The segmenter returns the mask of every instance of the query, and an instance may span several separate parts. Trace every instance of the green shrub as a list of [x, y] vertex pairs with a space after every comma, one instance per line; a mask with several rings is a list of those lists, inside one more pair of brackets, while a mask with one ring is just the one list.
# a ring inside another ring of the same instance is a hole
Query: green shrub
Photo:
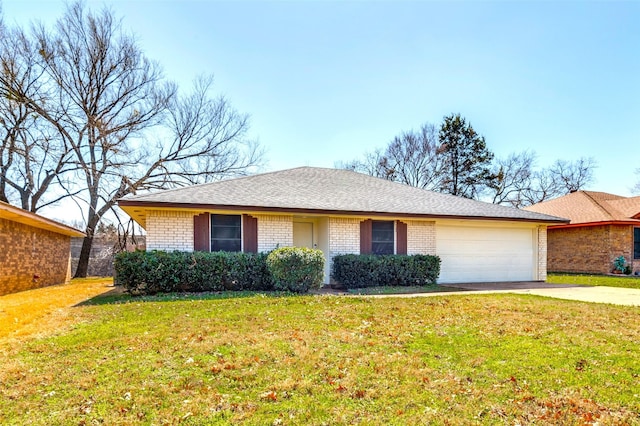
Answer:
[[614, 259], [614, 269], [618, 271], [619, 273], [623, 273], [625, 269], [626, 261], [624, 257], [625, 256], [619, 256], [618, 258]]
[[440, 257], [428, 255], [362, 255], [348, 254], [333, 256], [332, 278], [345, 288], [358, 288], [388, 286], [410, 286], [435, 284], [440, 272]]
[[313, 288], [319, 288], [323, 280], [324, 262], [324, 257], [322, 251], [314, 249], [294, 247], [284, 247], [273, 250], [267, 257], [267, 265], [273, 279], [275, 290], [289, 291], [301, 293]]
[[227, 279], [225, 288], [228, 290], [238, 290], [269, 291], [274, 290], [274, 285], [272, 277], [267, 265], [267, 253], [226, 253], [234, 260], [228, 262]]
[[116, 285], [124, 286], [127, 291], [133, 294], [154, 294], [162, 292], [193, 292], [235, 290], [273, 290], [273, 282], [266, 264], [267, 254], [219, 252], [192, 252], [137, 251], [118, 253], [114, 263]]

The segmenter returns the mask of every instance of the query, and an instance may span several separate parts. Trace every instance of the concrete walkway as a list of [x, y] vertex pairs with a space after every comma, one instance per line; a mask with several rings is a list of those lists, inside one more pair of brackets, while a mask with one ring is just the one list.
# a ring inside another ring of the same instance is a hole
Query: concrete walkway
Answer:
[[327, 288], [320, 289], [317, 293], [322, 294], [377, 298], [398, 297], [402, 298], [417, 297], [429, 297], [457, 295], [484, 294], [509, 293], [516, 294], [529, 294], [560, 299], [630, 306], [640, 306], [640, 289], [621, 288], [615, 287], [557, 284], [542, 282], [502, 282], [500, 283], [470, 283], [440, 284], [444, 291], [440, 292], [385, 294], [357, 295], [347, 293], [343, 291]]
[[471, 291], [475, 293], [505, 293], [530, 294], [561, 299], [581, 301], [597, 303], [604, 303], [629, 306], [640, 306], [640, 289], [621, 288], [617, 287], [575, 285], [556, 284], [541, 282], [517, 282], [515, 283], [479, 283], [447, 284], [441, 285], [449, 290], [461, 289], [463, 294]]
[[534, 294], [538, 296], [552, 297], [557, 299], [574, 300], [595, 303], [609, 303], [614, 305], [635, 306], [640, 306], [640, 289], [632, 288], [609, 287], [566, 284], [557, 284], [535, 281], [529, 282], [477, 283], [439, 284], [443, 288], [441, 292], [437, 291], [426, 293], [371, 294], [367, 295], [357, 295], [338, 290], [327, 288], [323, 288], [316, 293], [321, 294], [329, 294], [341, 296], [370, 297], [374, 298], [391, 297], [427, 297], [459, 295], [508, 293], [519, 294]]

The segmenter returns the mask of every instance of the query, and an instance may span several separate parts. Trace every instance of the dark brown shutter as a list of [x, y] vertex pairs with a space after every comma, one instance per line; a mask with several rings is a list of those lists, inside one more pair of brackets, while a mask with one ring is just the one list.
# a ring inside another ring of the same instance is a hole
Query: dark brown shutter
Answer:
[[205, 213], [198, 215], [194, 216], [194, 251], [210, 251], [210, 242], [211, 238], [210, 231], [210, 213]]
[[403, 255], [407, 255], [407, 224], [400, 221], [396, 221], [396, 254]]
[[243, 214], [243, 221], [242, 225], [243, 229], [243, 242], [244, 252], [251, 253], [257, 253], [258, 249], [258, 233], [257, 218], [253, 217], [249, 215]]
[[368, 219], [360, 223], [360, 254], [372, 254], [372, 220]]

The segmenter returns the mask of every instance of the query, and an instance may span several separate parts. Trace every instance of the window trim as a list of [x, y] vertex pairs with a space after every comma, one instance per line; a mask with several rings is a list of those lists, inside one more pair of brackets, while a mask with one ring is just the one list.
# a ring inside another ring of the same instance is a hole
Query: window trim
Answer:
[[[640, 259], [640, 227], [633, 227], [633, 259], [636, 260]], [[638, 233], [638, 238], [636, 238], [636, 233]]]

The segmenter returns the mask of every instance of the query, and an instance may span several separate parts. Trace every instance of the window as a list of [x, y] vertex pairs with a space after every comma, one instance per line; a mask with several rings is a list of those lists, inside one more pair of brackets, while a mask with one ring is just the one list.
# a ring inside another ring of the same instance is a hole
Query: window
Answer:
[[380, 255], [389, 254], [394, 254], [394, 221], [372, 221], [372, 253]]
[[241, 215], [219, 215], [211, 214], [211, 251], [221, 251], [238, 252], [242, 250], [241, 235]]
[[640, 259], [640, 228], [634, 228], [634, 259]]

